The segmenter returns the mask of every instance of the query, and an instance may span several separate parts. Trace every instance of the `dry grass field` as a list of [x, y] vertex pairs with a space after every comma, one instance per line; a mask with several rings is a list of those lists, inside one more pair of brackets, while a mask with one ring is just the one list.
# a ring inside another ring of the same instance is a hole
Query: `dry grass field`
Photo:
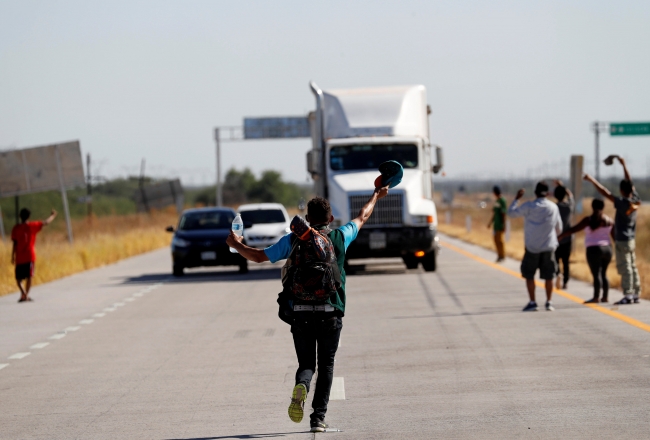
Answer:
[[[493, 198], [490, 194], [464, 196], [454, 202], [454, 207], [448, 208], [438, 201], [439, 231], [452, 236], [473, 243], [488, 249], [495, 249], [491, 229], [486, 228], [492, 214]], [[645, 276], [650, 272], [650, 206], [643, 204], [638, 215], [637, 234], [637, 262], [642, 284], [642, 297], [650, 300], [650, 277]], [[584, 243], [584, 232], [575, 235], [574, 248], [571, 259], [571, 277], [592, 283], [592, 277], [586, 262]], [[523, 228], [523, 219], [510, 219], [511, 225], [510, 239], [506, 244], [506, 252], [508, 256], [520, 260], [524, 253]], [[620, 288], [620, 277], [617, 272], [614, 259], [607, 270], [612, 288]], [[590, 200], [585, 200], [583, 206], [583, 214], [575, 214], [573, 224], [577, 223], [582, 217], [591, 213]], [[612, 203], [606, 202], [606, 213], [613, 218], [614, 212]], [[619, 292], [610, 292], [610, 301], [619, 299]], [[466, 221], [467, 216], [471, 216], [471, 231], [467, 232]], [[479, 207], [481, 202], [487, 203], [485, 208]], [[509, 204], [514, 197], [510, 196], [506, 198]], [[450, 222], [447, 223], [447, 212], [450, 212]]]
[[[85, 220], [73, 220], [74, 245], [70, 245], [67, 240], [64, 218], [60, 214], [52, 224], [39, 233], [36, 244], [37, 259], [34, 280], [34, 286], [85, 270], [116, 262], [121, 259], [170, 245], [171, 235], [165, 231], [165, 227], [176, 224], [177, 216], [174, 211], [149, 214], [99, 217], [93, 219], [92, 224]], [[14, 269], [11, 263], [11, 242], [7, 236], [7, 241], [0, 243], [0, 296], [17, 291], [14, 276]]]

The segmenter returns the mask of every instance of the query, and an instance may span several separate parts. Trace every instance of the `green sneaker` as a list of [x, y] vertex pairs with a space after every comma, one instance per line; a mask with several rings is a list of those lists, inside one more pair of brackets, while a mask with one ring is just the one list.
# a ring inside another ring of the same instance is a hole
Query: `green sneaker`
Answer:
[[307, 390], [304, 384], [298, 384], [293, 388], [291, 403], [288, 409], [288, 413], [291, 420], [296, 423], [300, 423], [302, 421], [304, 414], [304, 403], [306, 399], [307, 395]]

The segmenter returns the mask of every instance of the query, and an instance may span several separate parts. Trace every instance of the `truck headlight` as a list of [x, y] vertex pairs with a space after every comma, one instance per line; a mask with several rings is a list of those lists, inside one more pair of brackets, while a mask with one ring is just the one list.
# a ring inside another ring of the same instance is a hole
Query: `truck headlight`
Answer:
[[171, 244], [175, 247], [188, 247], [190, 244], [190, 242], [181, 238], [175, 236], [172, 240]]

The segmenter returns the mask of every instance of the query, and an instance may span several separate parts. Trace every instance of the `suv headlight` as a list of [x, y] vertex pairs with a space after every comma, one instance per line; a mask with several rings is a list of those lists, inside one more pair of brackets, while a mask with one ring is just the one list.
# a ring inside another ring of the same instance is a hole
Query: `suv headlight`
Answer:
[[181, 238], [175, 236], [172, 240], [171, 244], [175, 247], [188, 247], [190, 244], [190, 242]]

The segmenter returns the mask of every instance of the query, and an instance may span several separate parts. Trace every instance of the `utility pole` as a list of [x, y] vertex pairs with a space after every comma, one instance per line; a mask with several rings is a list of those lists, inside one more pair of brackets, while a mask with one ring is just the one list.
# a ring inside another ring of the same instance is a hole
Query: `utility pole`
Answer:
[[91, 163], [91, 156], [89, 152], [87, 155], [87, 197], [86, 201], [87, 205], [87, 214], [89, 223], [92, 223], [92, 186]]
[[141, 166], [139, 182], [139, 187], [141, 194], [142, 201], [146, 212], [149, 213], [149, 208], [145, 190], [144, 186], [145, 172], [145, 158], [143, 158], [141, 162]]
[[599, 136], [601, 132], [605, 132], [609, 131], [609, 123], [602, 123], [595, 121], [591, 127], [594, 132], [595, 138], [595, 176], [596, 180], [600, 181], [600, 153]]
[[216, 206], [223, 206], [222, 191], [221, 166], [220, 141], [220, 132], [219, 128], [215, 128], [214, 134], [215, 138], [216, 148]]

